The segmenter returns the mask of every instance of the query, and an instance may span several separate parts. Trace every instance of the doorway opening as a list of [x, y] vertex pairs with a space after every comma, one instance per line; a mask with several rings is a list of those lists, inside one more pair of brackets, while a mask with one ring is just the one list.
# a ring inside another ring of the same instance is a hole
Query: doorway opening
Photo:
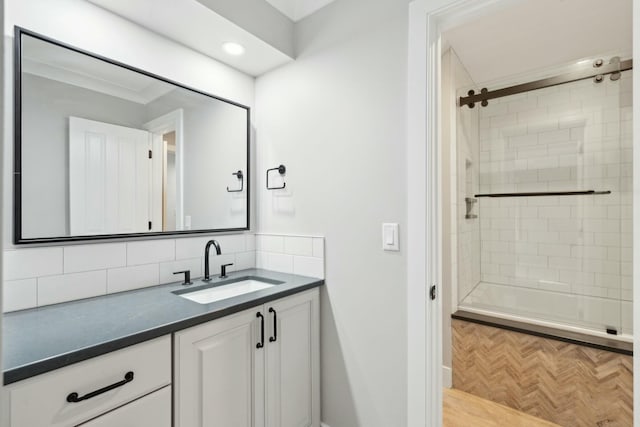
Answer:
[[[631, 108], [633, 72], [622, 65], [639, 50], [630, 43], [616, 43], [605, 49], [603, 42], [620, 29], [629, 41], [633, 30], [631, 4], [638, 1], [620, 2], [621, 9], [602, 13], [589, 2], [568, 1], [545, 3], [516, 0], [452, 1], [445, 5], [419, 0], [411, 4], [409, 81], [409, 225], [418, 235], [409, 239], [409, 425], [439, 425], [442, 419], [442, 378], [448, 384], [447, 369], [443, 377], [443, 350], [454, 346], [442, 342], [444, 330], [450, 331], [451, 314], [463, 306], [476, 312], [488, 309], [487, 301], [518, 313], [502, 311], [502, 320], [517, 321], [509, 316], [526, 314], [527, 323], [551, 323], [559, 321], [568, 329], [625, 343], [627, 352], [632, 346], [633, 306], [632, 291], [638, 281], [632, 271], [633, 257], [632, 222], [637, 213], [632, 188], [637, 150], [633, 150], [638, 114]], [[490, 92], [573, 72], [575, 67], [596, 68], [621, 63], [621, 68], [590, 79], [493, 98], [473, 98], [473, 108], [459, 100]], [[448, 51], [450, 64], [457, 59], [472, 78], [468, 85], [455, 86], [451, 94], [442, 89], [447, 77], [443, 57]], [[503, 19], [509, 9], [526, 10], [529, 6], [552, 14], [532, 31], [525, 29], [538, 21], [530, 9], [523, 21]], [[475, 29], [472, 42], [475, 52], [456, 47], [454, 29]], [[477, 153], [459, 151], [460, 135], [477, 135]], [[519, 35], [541, 40], [552, 37], [543, 47], [528, 48], [517, 40]], [[581, 103], [583, 117], [569, 123], [571, 96]], [[605, 258], [595, 259], [596, 232], [599, 244], [610, 233]], [[481, 279], [462, 290], [459, 285], [463, 265], [469, 276]], [[554, 8], [579, 7], [571, 19], [553, 13]], [[631, 391], [631, 363], [622, 362], [628, 374], [619, 388]], [[427, 292], [433, 283], [440, 284], [440, 298], [430, 301]], [[590, 51], [578, 51], [576, 41], [587, 39], [599, 38], [588, 46]], [[511, 44], [520, 49], [511, 55], [490, 49]], [[490, 265], [506, 241], [504, 263]], [[473, 55], [488, 73], [503, 72], [492, 76], [475, 77], [483, 72], [473, 64]], [[495, 227], [504, 232], [505, 241], [488, 239]], [[547, 109], [547, 119], [525, 111], [527, 101], [531, 110]], [[554, 18], [560, 20], [565, 35], [556, 38]], [[542, 138], [546, 156], [538, 156], [533, 152]], [[596, 27], [581, 24], [587, 16], [599, 19]], [[566, 136], [570, 139], [553, 144], [551, 132]], [[451, 110], [464, 117], [445, 118], [447, 101]], [[555, 232], [562, 241], [550, 242], [529, 240], [554, 237]], [[465, 230], [470, 243], [467, 248], [458, 241]], [[489, 326], [505, 331], [515, 326], [503, 323]], [[460, 222], [479, 225], [466, 230], [458, 226]], [[476, 26], [494, 20], [483, 33]], [[595, 103], [598, 92], [611, 99]], [[624, 403], [631, 407], [632, 395], [628, 392]], [[612, 217], [594, 218], [606, 210]], [[480, 135], [490, 144], [483, 150]], [[580, 348], [597, 347], [593, 340]], [[445, 137], [455, 145], [441, 146]], [[592, 35], [577, 37], [577, 33], [592, 31]], [[596, 423], [610, 418], [600, 413]], [[422, 372], [426, 381], [412, 379]], [[514, 36], [497, 34], [510, 29]], [[595, 400], [592, 411], [605, 400]], [[479, 326], [480, 318], [466, 321]], [[526, 247], [535, 254], [520, 253]], [[516, 123], [506, 123], [508, 114]], [[498, 291], [508, 287], [508, 295]], [[575, 151], [562, 154], [560, 149]], [[524, 331], [510, 331], [525, 336]], [[558, 228], [562, 219], [566, 227]]]

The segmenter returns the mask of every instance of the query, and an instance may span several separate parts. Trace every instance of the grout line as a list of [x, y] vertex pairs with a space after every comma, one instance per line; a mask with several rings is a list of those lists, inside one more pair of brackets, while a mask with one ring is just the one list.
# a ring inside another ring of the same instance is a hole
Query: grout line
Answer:
[[177, 258], [177, 250], [176, 245], [177, 247], [176, 240], [174, 239], [172, 239], [173, 245], [173, 260], [175, 261]]
[[309, 235], [298, 234], [276, 233], [265, 233], [261, 232], [259, 233], [255, 233], [256, 236], [274, 236], [279, 237], [277, 236], [286, 237], [293, 237], [312, 238], [325, 238], [325, 236], [321, 235], [313, 235], [315, 234]]

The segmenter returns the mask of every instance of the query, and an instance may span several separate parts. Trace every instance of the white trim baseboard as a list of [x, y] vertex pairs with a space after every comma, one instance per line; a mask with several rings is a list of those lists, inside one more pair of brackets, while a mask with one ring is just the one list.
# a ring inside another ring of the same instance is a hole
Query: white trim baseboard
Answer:
[[442, 383], [443, 387], [448, 388], [452, 388], [452, 368], [443, 365], [442, 370], [442, 375], [443, 379]]

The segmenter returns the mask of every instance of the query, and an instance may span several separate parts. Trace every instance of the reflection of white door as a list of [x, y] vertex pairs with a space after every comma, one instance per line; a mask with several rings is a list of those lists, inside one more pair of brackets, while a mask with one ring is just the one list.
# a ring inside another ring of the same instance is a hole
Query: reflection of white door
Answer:
[[[183, 212], [183, 170], [182, 166], [183, 160], [183, 128], [184, 116], [182, 108], [173, 111], [144, 124], [143, 127], [153, 134], [153, 148], [154, 153], [164, 152], [163, 147], [162, 135], [175, 131], [175, 202], [175, 224], [173, 228], [169, 227], [168, 230], [182, 230], [186, 228], [184, 223]], [[162, 198], [163, 188], [162, 181], [164, 156], [154, 156], [153, 168], [152, 209], [153, 230], [156, 231], [156, 223], [158, 228], [157, 231], [162, 231], [163, 213]]]
[[149, 206], [150, 170], [149, 152], [151, 141], [149, 132], [141, 130], [73, 117], [69, 117], [69, 146], [70, 230], [72, 235], [109, 234], [144, 232], [149, 230]]

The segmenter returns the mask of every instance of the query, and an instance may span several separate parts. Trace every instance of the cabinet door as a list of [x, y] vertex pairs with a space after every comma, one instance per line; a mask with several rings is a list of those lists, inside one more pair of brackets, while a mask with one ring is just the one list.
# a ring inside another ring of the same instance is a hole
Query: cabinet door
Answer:
[[266, 304], [265, 311], [268, 335], [266, 347], [266, 427], [316, 427], [320, 425], [319, 405], [320, 401], [319, 392], [319, 302], [318, 289], [306, 292]]
[[256, 347], [260, 339], [260, 319], [256, 315], [262, 311], [260, 307], [216, 320], [175, 334], [175, 427], [262, 427], [264, 416], [263, 402], [264, 398], [264, 361], [263, 350]]
[[88, 422], [81, 425], [81, 427], [171, 427], [171, 387], [167, 386], [157, 391]]

